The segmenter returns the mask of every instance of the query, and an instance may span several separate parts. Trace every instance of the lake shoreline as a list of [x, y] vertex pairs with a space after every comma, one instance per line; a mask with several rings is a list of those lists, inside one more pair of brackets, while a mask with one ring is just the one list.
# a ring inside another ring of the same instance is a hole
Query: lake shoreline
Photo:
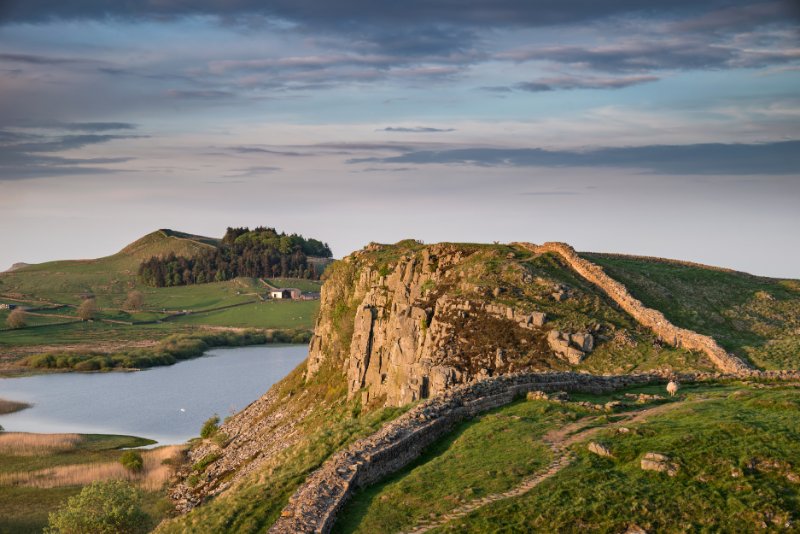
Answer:
[[105, 434], [145, 436], [162, 444], [179, 444], [197, 436], [203, 422], [215, 414], [224, 417], [245, 408], [305, 360], [307, 353], [306, 345], [275, 344], [240, 347], [225, 347], [210, 349], [200, 357], [180, 361], [180, 366], [163, 366], [144, 369], [151, 372], [63, 372], [50, 372], [29, 376], [2, 379], [3, 396], [16, 402], [30, 404], [31, 408], [0, 416], [0, 423], [8, 432]]
[[220, 330], [211, 330], [192, 335], [180, 334], [170, 336], [151, 348], [125, 350], [112, 353], [100, 353], [89, 350], [83, 351], [53, 351], [30, 355], [11, 366], [0, 367], [0, 378], [15, 378], [56, 373], [87, 373], [117, 371], [129, 372], [149, 369], [154, 367], [167, 366], [200, 357], [210, 350], [218, 348], [232, 348], [263, 345], [306, 345], [310, 339], [311, 332], [304, 329], [248, 329], [240, 331]]

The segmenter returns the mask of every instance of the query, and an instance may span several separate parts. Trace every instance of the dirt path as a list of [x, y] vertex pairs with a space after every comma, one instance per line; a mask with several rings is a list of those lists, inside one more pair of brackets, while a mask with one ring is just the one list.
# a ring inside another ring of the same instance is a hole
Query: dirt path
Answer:
[[643, 421], [648, 417], [665, 413], [679, 407], [702, 402], [710, 399], [699, 399], [690, 401], [676, 401], [632, 412], [619, 414], [622, 419], [603, 425], [592, 426], [601, 416], [591, 416], [550, 431], [543, 437], [543, 441], [550, 447], [554, 454], [554, 459], [546, 469], [524, 479], [516, 486], [504, 492], [492, 494], [468, 502], [442, 516], [421, 522], [405, 533], [410, 534], [421, 534], [461, 518], [482, 507], [498, 501], [523, 495], [544, 481], [555, 475], [573, 461], [574, 455], [568, 450], [569, 446], [588, 439], [603, 430]]

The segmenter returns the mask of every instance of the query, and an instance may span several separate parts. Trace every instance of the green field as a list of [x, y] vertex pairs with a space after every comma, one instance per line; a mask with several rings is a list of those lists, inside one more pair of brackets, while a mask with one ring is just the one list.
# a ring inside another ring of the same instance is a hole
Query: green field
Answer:
[[[43, 443], [37, 453], [27, 452], [7, 451], [5, 442], [0, 442], [0, 533], [38, 533], [46, 526], [49, 513], [55, 510], [68, 498], [78, 493], [83, 485], [66, 482], [50, 488], [32, 486], [25, 483], [10, 484], [8, 479], [18, 473], [29, 474], [45, 469], [68, 469], [72, 466], [106, 465], [118, 463], [122, 449], [152, 444], [151, 440], [128, 436], [98, 435], [80, 435], [80, 441], [75, 445], [51, 448], [48, 443], [50, 435], [34, 434], [34, 439], [41, 439]], [[162, 491], [145, 491], [145, 508], [154, 524], [170, 510]]]
[[230, 308], [218, 311], [193, 313], [173, 320], [174, 324], [189, 325], [208, 325], [253, 328], [263, 327], [268, 324], [270, 328], [308, 328], [313, 326], [319, 307], [319, 301], [267, 301]]
[[800, 292], [800, 281], [764, 278], [736, 272], [684, 265], [676, 262], [658, 261], [620, 256], [585, 254], [587, 258], [603, 267], [609, 275], [626, 285], [632, 294], [646, 305], [659, 310], [674, 324], [714, 337], [722, 346], [762, 368], [771, 369], [800, 369]]

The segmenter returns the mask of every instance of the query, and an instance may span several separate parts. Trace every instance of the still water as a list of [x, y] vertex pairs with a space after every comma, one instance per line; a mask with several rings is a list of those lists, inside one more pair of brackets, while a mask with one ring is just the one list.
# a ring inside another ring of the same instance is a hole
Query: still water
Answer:
[[52, 433], [69, 432], [135, 435], [156, 440], [161, 444], [181, 443], [198, 435], [202, 423], [216, 412], [221, 418], [240, 410], [259, 397], [274, 383], [283, 378], [307, 356], [307, 347], [295, 345], [281, 346], [272, 345], [210, 350], [202, 357], [165, 367], [159, 367], [137, 372], [90, 373], [65, 373], [16, 378], [0, 379], [0, 398], [31, 403], [33, 407], [12, 414], [0, 416], [0, 424], [8, 431]]

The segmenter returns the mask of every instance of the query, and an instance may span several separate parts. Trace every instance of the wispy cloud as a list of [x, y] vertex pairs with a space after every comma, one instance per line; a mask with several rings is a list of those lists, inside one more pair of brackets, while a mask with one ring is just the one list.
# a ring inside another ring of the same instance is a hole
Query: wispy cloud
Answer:
[[0, 131], [0, 181], [22, 180], [32, 178], [124, 172], [131, 172], [102, 166], [131, 162], [134, 158], [128, 157], [65, 157], [54, 154], [79, 149], [87, 146], [107, 143], [111, 141], [145, 136], [98, 134], [63, 135], [43, 134], [12, 131]]
[[564, 76], [548, 78], [544, 78], [529, 82], [520, 83], [514, 86], [515, 89], [531, 92], [542, 92], [560, 90], [587, 89], [620, 89], [640, 84], [658, 81], [658, 76], [640, 76], [607, 77], [585, 76]]
[[452, 132], [456, 130], [453, 128], [446, 128], [424, 127], [387, 127], [382, 129], [376, 130], [379, 131], [401, 133], [437, 133]]
[[479, 166], [544, 167], [611, 167], [640, 169], [659, 174], [689, 175], [694, 174], [767, 175], [800, 175], [800, 141], [789, 141], [758, 144], [722, 144], [714, 143], [687, 145], [658, 145], [650, 146], [601, 148], [590, 150], [546, 150], [538, 148], [505, 149], [491, 148], [465, 148], [435, 151], [413, 151], [395, 157], [351, 159], [350, 164], [368, 163], [399, 164], [454, 164]]

